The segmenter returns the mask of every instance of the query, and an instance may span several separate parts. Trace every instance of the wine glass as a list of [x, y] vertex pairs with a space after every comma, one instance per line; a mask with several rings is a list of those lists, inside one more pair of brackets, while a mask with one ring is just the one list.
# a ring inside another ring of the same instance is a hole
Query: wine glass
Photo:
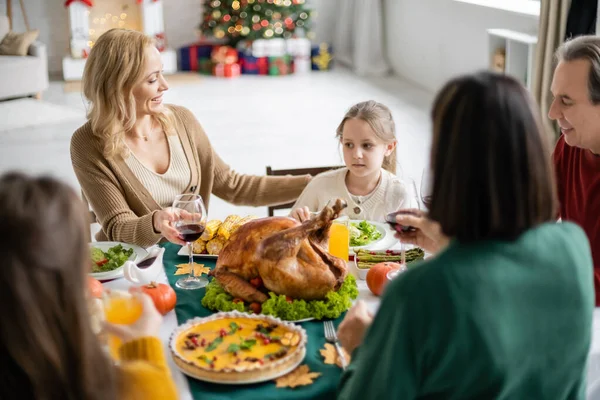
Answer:
[[196, 194], [183, 194], [177, 196], [174, 201], [172, 206], [177, 216], [175, 223], [175, 227], [180, 233], [182, 238], [186, 243], [188, 247], [190, 268], [190, 276], [180, 279], [176, 282], [176, 286], [182, 289], [192, 290], [204, 287], [209, 283], [206, 277], [196, 277], [193, 256], [193, 243], [201, 236], [205, 229], [206, 223], [206, 210], [201, 196]]
[[424, 210], [428, 210], [431, 204], [432, 182], [432, 176], [429, 167], [423, 169], [420, 187], [420, 196]]
[[[413, 209], [420, 210], [420, 206], [419, 197], [416, 187], [415, 181], [411, 179], [407, 179], [405, 182], [405, 186], [406, 192], [405, 197], [401, 206], [403, 210], [404, 209]], [[402, 242], [400, 242], [401, 248], [401, 262], [402, 268], [388, 272], [386, 276], [389, 281], [393, 279], [406, 270], [406, 245]]]

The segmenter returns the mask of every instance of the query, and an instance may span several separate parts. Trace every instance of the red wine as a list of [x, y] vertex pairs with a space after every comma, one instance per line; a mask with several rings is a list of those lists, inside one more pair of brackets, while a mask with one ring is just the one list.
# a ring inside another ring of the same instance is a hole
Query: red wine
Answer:
[[394, 230], [401, 233], [404, 232], [414, 231], [416, 229], [411, 226], [405, 226], [401, 225], [396, 222], [396, 216], [400, 214], [417, 215], [413, 212], [408, 210], [402, 210], [393, 212], [386, 215], [385, 220]]
[[185, 225], [177, 226], [177, 229], [180, 233], [182, 238], [186, 243], [190, 243], [195, 241], [201, 236], [204, 231], [205, 227], [204, 225], [196, 224], [189, 224]]

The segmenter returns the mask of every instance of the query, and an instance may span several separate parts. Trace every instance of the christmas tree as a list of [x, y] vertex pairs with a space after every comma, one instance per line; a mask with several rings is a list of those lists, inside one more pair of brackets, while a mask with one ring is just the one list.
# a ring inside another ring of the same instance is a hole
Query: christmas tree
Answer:
[[235, 46], [240, 40], [250, 40], [275, 38], [310, 37], [311, 10], [307, 7], [304, 0], [205, 0], [203, 21], [200, 28], [204, 36], [220, 39], [225, 39], [229, 44]]

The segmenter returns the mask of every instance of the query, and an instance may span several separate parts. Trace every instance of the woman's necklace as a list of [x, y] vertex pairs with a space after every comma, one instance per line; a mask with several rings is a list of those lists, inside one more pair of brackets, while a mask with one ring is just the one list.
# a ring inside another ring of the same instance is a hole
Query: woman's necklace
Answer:
[[[137, 136], [139, 139], [140, 137], [146, 142], [150, 141], [149, 140], [149, 134], [142, 134]], [[153, 119], [150, 126], [150, 133], [152, 133], [154, 129], [154, 126], [155, 124]]]

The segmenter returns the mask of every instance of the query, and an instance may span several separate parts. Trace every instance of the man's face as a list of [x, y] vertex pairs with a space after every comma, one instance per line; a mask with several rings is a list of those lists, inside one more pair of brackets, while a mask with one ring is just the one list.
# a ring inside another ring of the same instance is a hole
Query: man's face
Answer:
[[562, 61], [558, 64], [554, 74], [551, 88], [554, 98], [548, 114], [549, 118], [557, 121], [568, 145], [592, 150], [596, 154], [600, 153], [600, 105], [595, 105], [591, 102], [588, 89], [588, 78], [591, 65], [588, 60], [576, 60], [567, 62]]

